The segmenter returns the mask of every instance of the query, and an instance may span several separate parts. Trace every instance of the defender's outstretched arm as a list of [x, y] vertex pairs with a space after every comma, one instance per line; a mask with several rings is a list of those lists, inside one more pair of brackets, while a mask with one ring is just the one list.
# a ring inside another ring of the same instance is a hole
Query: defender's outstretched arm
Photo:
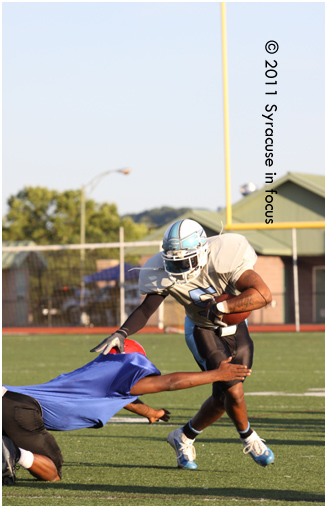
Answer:
[[140, 380], [134, 385], [130, 391], [131, 395], [140, 395], [150, 393], [156, 393], [164, 391], [172, 391], [190, 388], [205, 384], [210, 384], [216, 381], [227, 381], [238, 380], [242, 381], [251, 374], [251, 370], [243, 365], [230, 364], [232, 357], [229, 357], [228, 359], [221, 362], [218, 369], [202, 372], [181, 372], [169, 374], [161, 376], [149, 376]]

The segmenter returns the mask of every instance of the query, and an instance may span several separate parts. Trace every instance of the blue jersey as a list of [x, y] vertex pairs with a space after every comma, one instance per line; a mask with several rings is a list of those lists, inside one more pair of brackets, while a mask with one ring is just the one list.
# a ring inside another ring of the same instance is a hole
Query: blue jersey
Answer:
[[4, 386], [10, 391], [25, 394], [34, 398], [40, 403], [43, 413], [43, 420], [46, 429], [62, 431], [93, 427], [103, 427], [109, 419], [126, 405], [136, 400], [137, 396], [129, 394], [131, 389], [138, 380], [150, 375], [160, 375], [160, 371], [143, 355], [139, 353], [130, 353], [128, 354], [116, 354], [100, 355], [94, 360], [73, 372], [62, 374], [56, 378], [44, 384], [27, 386]]

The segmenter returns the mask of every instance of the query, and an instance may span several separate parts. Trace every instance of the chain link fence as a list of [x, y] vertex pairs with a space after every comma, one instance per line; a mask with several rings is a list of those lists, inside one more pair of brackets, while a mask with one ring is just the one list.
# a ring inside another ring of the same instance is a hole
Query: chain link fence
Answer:
[[[130, 313], [139, 305], [142, 299], [138, 291], [139, 263], [140, 257], [133, 254], [133, 248], [151, 247], [157, 253], [161, 248], [161, 242], [120, 242], [115, 243], [62, 246], [3, 246], [2, 297], [2, 327], [72, 327], [76, 326], [95, 327], [100, 326], [119, 327]], [[294, 297], [291, 291], [273, 294], [273, 302], [268, 306], [252, 313], [249, 319], [249, 324], [283, 324], [294, 323]], [[161, 328], [174, 327], [184, 327], [184, 310], [172, 297], [168, 297], [160, 308], [148, 321], [148, 325]], [[310, 323], [324, 322], [324, 292], [300, 293], [300, 301], [305, 302], [306, 314], [302, 316], [301, 322]], [[317, 301], [320, 306], [317, 310]]]

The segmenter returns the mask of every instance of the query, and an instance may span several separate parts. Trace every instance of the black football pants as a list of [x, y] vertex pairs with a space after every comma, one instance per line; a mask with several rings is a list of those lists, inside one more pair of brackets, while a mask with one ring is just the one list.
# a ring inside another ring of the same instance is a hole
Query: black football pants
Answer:
[[58, 473], [61, 479], [63, 459], [60, 449], [54, 437], [45, 429], [42, 416], [42, 412], [40, 404], [32, 397], [14, 392], [7, 391], [2, 398], [2, 434], [7, 436], [19, 447], [37, 454], [46, 456], [52, 460], [56, 466]]
[[[236, 333], [234, 335], [219, 337], [219, 330], [202, 328], [198, 326], [194, 327], [193, 333], [195, 344], [199, 354], [205, 362], [205, 367], [197, 362], [202, 370], [212, 370], [217, 368], [222, 360], [225, 360], [232, 356], [231, 363], [246, 365], [250, 369], [253, 362], [253, 353], [254, 349], [253, 342], [249, 335], [246, 323], [243, 322], [238, 325]], [[212, 396], [219, 398], [222, 392], [241, 381], [236, 380], [227, 382], [214, 382]]]

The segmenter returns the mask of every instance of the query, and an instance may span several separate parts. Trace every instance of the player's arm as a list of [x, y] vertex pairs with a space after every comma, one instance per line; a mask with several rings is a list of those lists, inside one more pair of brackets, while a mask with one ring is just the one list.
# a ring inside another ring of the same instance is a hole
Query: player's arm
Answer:
[[250, 269], [244, 272], [239, 278], [235, 284], [236, 289], [242, 293], [227, 301], [224, 301], [217, 304], [217, 308], [222, 314], [238, 312], [251, 311], [264, 307], [272, 301], [272, 296], [268, 287], [260, 276], [254, 270]]
[[158, 410], [154, 409], [141, 401], [140, 399], [137, 399], [131, 403], [128, 404], [123, 408], [129, 411], [148, 418], [150, 425], [156, 421], [161, 420], [168, 422], [170, 418], [170, 412], [163, 408]]
[[113, 347], [118, 347], [118, 348], [122, 354], [124, 351], [124, 342], [126, 337], [134, 334], [143, 328], [146, 324], [148, 320], [158, 308], [165, 298], [166, 297], [159, 294], [152, 293], [147, 295], [143, 301], [132, 313], [123, 324], [120, 329], [110, 336], [106, 338], [99, 344], [92, 349], [91, 352], [101, 352], [104, 354], [108, 354]]
[[210, 384], [216, 381], [229, 381], [238, 380], [242, 381], [251, 374], [251, 370], [243, 365], [230, 364], [232, 357], [227, 360], [222, 361], [217, 369], [209, 371], [199, 372], [183, 372], [173, 373], [161, 376], [149, 376], [140, 380], [134, 385], [130, 391], [131, 395], [140, 395], [150, 393], [156, 393], [164, 391], [172, 391], [190, 388], [206, 384]]

